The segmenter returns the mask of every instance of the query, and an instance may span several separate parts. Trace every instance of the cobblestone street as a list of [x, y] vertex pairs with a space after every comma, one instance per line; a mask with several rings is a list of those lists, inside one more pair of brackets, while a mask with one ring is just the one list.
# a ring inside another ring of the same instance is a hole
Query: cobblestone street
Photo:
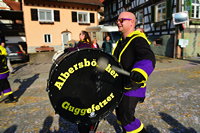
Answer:
[[[144, 124], [147, 130], [151, 133], [200, 133], [200, 84], [200, 58], [181, 60], [163, 57], [157, 57], [157, 62], [155, 71], [152, 74], [148, 82], [147, 96], [144, 103], [138, 105], [136, 115]], [[54, 109], [51, 105], [46, 91], [47, 81], [52, 63], [51, 59], [54, 53], [52, 52], [45, 52], [43, 53], [32, 54], [30, 58], [30, 62], [26, 63], [14, 64], [13, 67], [17, 70], [14, 75], [10, 75], [9, 80], [15, 96], [19, 99], [17, 103], [4, 104], [2, 97], [1, 99], [0, 108], [0, 133], [50, 133], [48, 132], [57, 133], [77, 133], [76, 125], [64, 120], [54, 113]], [[120, 127], [117, 125], [114, 113], [100, 122], [98, 129], [97, 128], [98, 133], [120, 133]]]

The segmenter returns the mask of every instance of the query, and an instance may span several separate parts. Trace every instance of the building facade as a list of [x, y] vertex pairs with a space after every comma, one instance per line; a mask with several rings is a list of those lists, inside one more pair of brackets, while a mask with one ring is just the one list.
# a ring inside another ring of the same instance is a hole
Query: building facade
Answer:
[[22, 0], [22, 7], [24, 15], [24, 21], [25, 27], [26, 37], [28, 48], [29, 53], [35, 52], [35, 48], [42, 46], [48, 46], [53, 47], [56, 51], [61, 49], [71, 40], [79, 41], [79, 34], [81, 30], [85, 30], [87, 26], [97, 26], [99, 23], [99, 16], [98, 11], [102, 5], [99, 0], [74, 0], [73, 2], [70, 0]]
[[[144, 28], [144, 30], [149, 39], [152, 43], [151, 47], [155, 54], [164, 56], [181, 58], [186, 57], [194, 57], [199, 56], [200, 52], [200, 33], [199, 35], [200, 29], [200, 0], [105, 0], [103, 4], [104, 4], [104, 24], [112, 25], [116, 25], [115, 22], [119, 14], [124, 11], [129, 11], [135, 14], [137, 19], [137, 23], [136, 27]], [[189, 15], [189, 21], [183, 24], [174, 25], [172, 14], [180, 12], [184, 12], [182, 11], [187, 11]], [[182, 45], [180, 40], [184, 40], [188, 44]]]

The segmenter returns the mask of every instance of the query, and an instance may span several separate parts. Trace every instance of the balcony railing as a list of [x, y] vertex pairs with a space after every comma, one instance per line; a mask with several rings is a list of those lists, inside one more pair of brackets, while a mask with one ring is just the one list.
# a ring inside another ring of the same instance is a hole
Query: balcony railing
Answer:
[[4, 35], [20, 35], [24, 34], [25, 30], [24, 29], [24, 25], [22, 24], [0, 24], [0, 33]]

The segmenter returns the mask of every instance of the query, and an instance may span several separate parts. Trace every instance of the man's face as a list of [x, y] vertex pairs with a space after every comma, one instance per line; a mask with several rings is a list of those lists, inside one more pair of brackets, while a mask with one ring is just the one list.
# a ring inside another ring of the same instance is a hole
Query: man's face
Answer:
[[5, 47], [5, 43], [3, 41], [1, 44], [2, 47]]
[[129, 18], [125, 13], [121, 13], [119, 16], [117, 22], [116, 20], [117, 27], [118, 25], [118, 30], [123, 33], [124, 32], [130, 29], [131, 28], [133, 27], [131, 27], [133, 19]]

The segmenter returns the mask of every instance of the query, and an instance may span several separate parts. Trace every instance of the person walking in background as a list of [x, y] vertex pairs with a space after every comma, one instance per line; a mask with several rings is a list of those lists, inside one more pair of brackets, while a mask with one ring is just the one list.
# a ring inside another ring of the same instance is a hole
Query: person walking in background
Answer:
[[17, 99], [15, 99], [11, 88], [10, 85], [9, 80], [8, 82], [9, 71], [7, 65], [7, 60], [6, 58], [7, 54], [6, 50], [3, 45], [5, 44], [3, 43], [1, 43], [2, 45], [0, 45], [0, 97], [3, 96], [8, 96], [8, 99], [6, 99], [5, 103], [8, 103], [17, 102]]
[[107, 35], [104, 42], [103, 41], [102, 47], [103, 51], [109, 54], [113, 53], [112, 52], [112, 47], [113, 49], [112, 44], [112, 42], [109, 35]]
[[22, 45], [19, 44], [18, 46], [19, 46], [21, 52], [25, 54], [27, 54], [25, 50], [23, 49]]
[[92, 44], [92, 48], [99, 48], [99, 46], [97, 42], [97, 39], [95, 37]]
[[136, 19], [134, 14], [130, 12], [121, 12], [116, 22], [119, 30], [122, 34], [122, 36], [118, 42], [112, 53], [118, 60], [121, 64], [123, 69], [124, 69], [129, 72], [130, 72], [130, 76], [125, 77], [124, 86], [124, 93], [123, 97], [116, 110], [117, 119], [122, 126], [124, 132], [145, 133], [147, 132], [144, 127], [143, 123], [138, 119], [134, 116], [135, 112], [135, 109], [138, 103], [139, 102], [143, 102], [145, 98], [146, 86], [146, 82], [148, 78], [153, 71], [155, 66], [155, 56], [151, 49], [150, 48], [150, 43], [147, 38], [146, 35], [139, 30], [135, 30], [135, 27]]
[[3, 42], [1, 42], [1, 46], [5, 48], [6, 48], [7, 56], [6, 55], [7, 59], [7, 65], [10, 73], [13, 74], [14, 72], [12, 65], [11, 67], [10, 58], [9, 60], [8, 56], [11, 52], [8, 46], [5, 46], [7, 45]]

